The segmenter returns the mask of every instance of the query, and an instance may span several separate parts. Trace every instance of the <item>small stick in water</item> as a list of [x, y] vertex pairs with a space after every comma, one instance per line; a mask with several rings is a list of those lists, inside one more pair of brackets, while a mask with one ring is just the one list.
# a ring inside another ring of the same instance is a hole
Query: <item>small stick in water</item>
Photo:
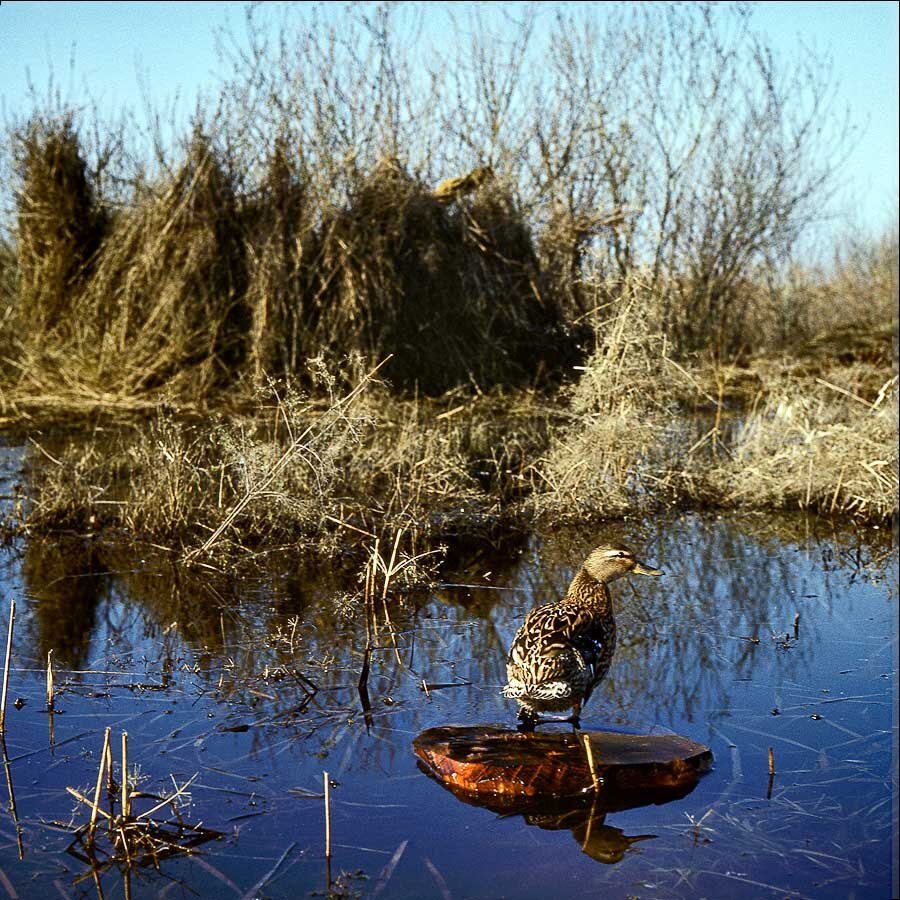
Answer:
[[330, 814], [330, 792], [329, 775], [326, 770], [323, 774], [324, 778], [325, 823], [325, 840], [326, 838], [325, 852], [326, 858], [330, 859], [331, 855], [331, 837]]
[[47, 709], [52, 711], [54, 707], [54, 680], [52, 662], [52, 656], [53, 650], [48, 650], [47, 659], [46, 690], [47, 696]]
[[115, 784], [113, 774], [113, 759], [111, 746], [111, 742], [107, 742], [106, 747], [106, 764], [107, 786], [107, 792], [108, 800], [112, 796], [115, 790]]
[[768, 757], [769, 775], [772, 776], [775, 774], [774, 759], [774, 752], [772, 747], [768, 747]]
[[329, 775], [327, 771], [323, 771], [324, 789], [325, 821], [325, 852], [328, 886], [330, 892], [331, 887], [331, 836], [330, 813], [330, 792]]
[[9, 624], [5, 663], [3, 672], [2, 689], [0, 693], [0, 734], [4, 733], [5, 723], [5, 717], [8, 682], [15, 614], [16, 603], [13, 598], [10, 603]]

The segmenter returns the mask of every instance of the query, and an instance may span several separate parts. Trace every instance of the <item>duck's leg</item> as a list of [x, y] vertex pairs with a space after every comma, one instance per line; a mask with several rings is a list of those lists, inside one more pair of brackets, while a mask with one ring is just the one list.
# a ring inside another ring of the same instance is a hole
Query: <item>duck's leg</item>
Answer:
[[538, 722], [538, 717], [533, 711], [524, 706], [519, 708], [518, 715], [520, 722], [518, 729], [521, 732], [533, 732]]
[[576, 701], [573, 705], [573, 712], [565, 721], [571, 722], [571, 723], [575, 729], [580, 729], [580, 714], [582, 706], [581, 701]]

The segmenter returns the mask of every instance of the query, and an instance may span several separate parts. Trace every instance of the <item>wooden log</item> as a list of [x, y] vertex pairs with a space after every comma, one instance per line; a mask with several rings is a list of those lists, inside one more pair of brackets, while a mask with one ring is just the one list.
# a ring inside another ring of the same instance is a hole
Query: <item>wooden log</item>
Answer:
[[460, 797], [494, 808], [516, 808], [524, 802], [557, 798], [576, 797], [590, 791], [607, 798], [606, 811], [672, 799], [688, 792], [713, 762], [709, 748], [677, 735], [636, 735], [608, 732], [522, 732], [482, 725], [478, 726], [445, 726], [424, 730], [413, 742], [414, 750], [424, 769]]

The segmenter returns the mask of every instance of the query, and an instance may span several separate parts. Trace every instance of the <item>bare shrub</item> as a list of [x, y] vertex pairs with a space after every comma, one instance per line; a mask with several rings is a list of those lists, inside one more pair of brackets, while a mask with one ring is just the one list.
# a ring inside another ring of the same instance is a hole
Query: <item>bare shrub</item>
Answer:
[[804, 352], [851, 362], [857, 359], [887, 366], [897, 359], [898, 272], [898, 232], [896, 226], [875, 237], [863, 235], [848, 236], [836, 243], [830, 266], [793, 270], [779, 297], [786, 318], [791, 318], [794, 330], [792, 335], [779, 335], [783, 343], [799, 344]]

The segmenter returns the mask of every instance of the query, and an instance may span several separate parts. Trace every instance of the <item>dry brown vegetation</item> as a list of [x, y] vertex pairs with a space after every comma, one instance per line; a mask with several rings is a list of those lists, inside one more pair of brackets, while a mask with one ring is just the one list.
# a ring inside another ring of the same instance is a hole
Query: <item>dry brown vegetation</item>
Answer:
[[[45, 440], [31, 451], [28, 529], [125, 529], [192, 551], [311, 542], [334, 549], [341, 539], [407, 529], [436, 538], [530, 521], [611, 517], [676, 503], [814, 508], [880, 522], [897, 511], [896, 319], [897, 233], [845, 241], [830, 266], [798, 267], [791, 254], [826, 198], [835, 174], [821, 146], [831, 115], [827, 74], [814, 56], [778, 63], [752, 29], [747, 13], [704, 7], [610, 8], [606, 17], [561, 15], [538, 35], [530, 7], [504, 36], [473, 27], [469, 42], [422, 60], [400, 7], [362, 7], [333, 29], [311, 13], [283, 20], [277, 39], [249, 12], [246, 42], [223, 37], [224, 76], [216, 103], [199, 112], [181, 149], [156, 140], [156, 164], [149, 171], [122, 126], [97, 147], [97, 124], [53, 101], [13, 128], [15, 239], [0, 246], [0, 400], [6, 421], [66, 420], [95, 413], [147, 412], [146, 426]], [[536, 51], [552, 61], [548, 75], [535, 80], [526, 61]]]

